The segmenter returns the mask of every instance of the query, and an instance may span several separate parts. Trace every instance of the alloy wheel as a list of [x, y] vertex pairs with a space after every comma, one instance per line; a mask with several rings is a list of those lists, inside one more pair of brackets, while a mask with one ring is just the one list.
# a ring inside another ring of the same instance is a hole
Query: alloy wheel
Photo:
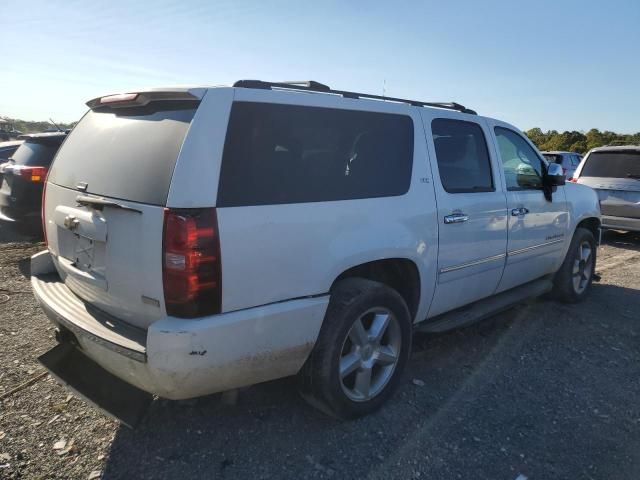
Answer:
[[358, 402], [368, 401], [378, 395], [384, 388], [392, 377], [399, 359], [402, 345], [402, 336], [399, 322], [390, 310], [378, 306], [367, 311], [355, 320], [344, 341], [339, 362], [339, 377], [342, 389], [349, 399]]

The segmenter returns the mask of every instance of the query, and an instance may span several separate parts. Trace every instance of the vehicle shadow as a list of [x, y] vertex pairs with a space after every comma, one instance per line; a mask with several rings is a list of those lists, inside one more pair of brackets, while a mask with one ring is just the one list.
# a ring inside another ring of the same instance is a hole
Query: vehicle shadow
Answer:
[[[475, 325], [437, 335], [416, 335], [412, 357], [398, 392], [379, 412], [364, 418], [343, 422], [332, 419], [306, 405], [296, 393], [295, 379], [289, 378], [187, 402], [155, 401], [139, 429], [119, 428], [111, 447], [103, 478], [342, 478], [385, 477], [411, 478], [393, 471], [409, 459], [420, 458], [427, 464], [432, 455], [449, 456], [448, 462], [465, 462], [464, 457], [473, 458], [486, 470], [461, 470], [463, 478], [473, 472], [480, 478], [503, 478], [525, 460], [514, 453], [507, 463], [497, 446], [504, 444], [515, 451], [539, 452], [542, 468], [563, 468], [553, 444], [570, 443], [594, 423], [573, 415], [565, 439], [562, 433], [552, 440], [544, 429], [556, 429], [554, 417], [547, 412], [563, 408], [573, 412], [575, 401], [567, 403], [562, 389], [567, 388], [562, 377], [584, 375], [584, 358], [577, 347], [567, 348], [563, 343], [582, 341], [575, 333], [581, 330], [591, 338], [598, 319], [606, 315], [611, 319], [615, 305], [632, 300], [639, 291], [610, 285], [594, 285], [592, 296], [580, 306], [567, 306], [549, 301], [537, 301], [518, 307]], [[538, 343], [567, 357], [532, 365], [542, 354], [531, 350]], [[500, 432], [491, 447], [482, 444], [496, 429]], [[549, 382], [540, 372], [556, 371], [560, 378]], [[586, 453], [599, 447], [587, 438], [584, 442]], [[445, 478], [455, 477], [442, 466]], [[594, 462], [600, 459], [600, 454], [593, 450]], [[602, 299], [613, 299], [614, 308]], [[534, 437], [527, 434], [532, 430], [540, 431]]]
[[626, 232], [611, 230], [607, 230], [603, 232], [602, 241], [603, 244], [610, 245], [618, 248], [637, 251], [640, 251], [640, 232]]

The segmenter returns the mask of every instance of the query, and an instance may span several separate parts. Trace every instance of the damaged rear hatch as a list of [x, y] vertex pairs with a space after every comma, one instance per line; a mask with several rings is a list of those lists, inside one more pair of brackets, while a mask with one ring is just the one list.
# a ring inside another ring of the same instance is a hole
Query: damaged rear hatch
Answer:
[[58, 153], [50, 171], [46, 187], [44, 211], [47, 242], [59, 275], [69, 289], [87, 303], [135, 326], [144, 328], [165, 314], [162, 277], [162, 247], [164, 210], [175, 165], [204, 90], [177, 89], [100, 97], [87, 103], [90, 109], [74, 129]]

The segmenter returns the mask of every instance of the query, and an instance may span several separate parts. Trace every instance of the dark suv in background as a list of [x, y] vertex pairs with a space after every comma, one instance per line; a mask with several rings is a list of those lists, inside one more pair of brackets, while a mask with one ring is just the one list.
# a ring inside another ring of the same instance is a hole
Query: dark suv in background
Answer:
[[66, 131], [47, 133], [30, 134], [19, 136], [23, 142], [7, 160], [0, 162], [0, 221], [15, 223], [22, 227], [26, 227], [29, 233], [39, 233], [41, 229], [41, 211], [42, 192], [48, 170], [58, 149], [67, 135]]
[[0, 164], [6, 162], [14, 153], [17, 149], [23, 142], [23, 140], [16, 140], [12, 141], [0, 142]]

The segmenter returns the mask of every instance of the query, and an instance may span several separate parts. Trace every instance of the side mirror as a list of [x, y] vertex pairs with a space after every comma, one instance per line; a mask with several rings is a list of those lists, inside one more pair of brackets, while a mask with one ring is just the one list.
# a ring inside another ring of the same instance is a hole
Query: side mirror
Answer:
[[557, 164], [553, 163], [549, 165], [545, 177], [546, 182], [548, 186], [560, 186], [565, 185], [566, 178], [561, 166]]

